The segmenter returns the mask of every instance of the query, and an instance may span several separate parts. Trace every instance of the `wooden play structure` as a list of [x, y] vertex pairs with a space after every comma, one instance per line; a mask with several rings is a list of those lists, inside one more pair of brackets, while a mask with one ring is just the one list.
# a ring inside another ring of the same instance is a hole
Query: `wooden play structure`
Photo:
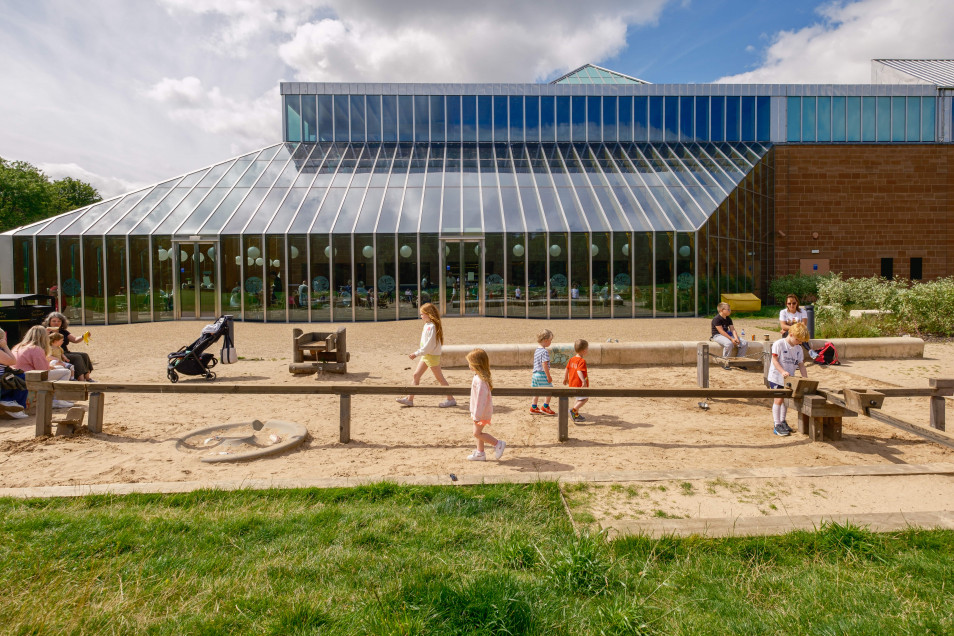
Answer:
[[334, 332], [314, 332], [304, 333], [301, 329], [293, 328], [293, 358], [289, 366], [289, 371], [294, 374], [307, 374], [319, 372], [347, 373], [347, 363], [350, 359], [350, 355], [347, 351], [346, 338], [346, 328], [340, 328]]

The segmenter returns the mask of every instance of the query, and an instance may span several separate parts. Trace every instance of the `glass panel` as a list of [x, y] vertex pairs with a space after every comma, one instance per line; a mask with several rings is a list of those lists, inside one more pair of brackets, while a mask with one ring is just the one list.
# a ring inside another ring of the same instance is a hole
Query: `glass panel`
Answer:
[[527, 299], [529, 306], [528, 315], [532, 318], [547, 318], [547, 254], [548, 246], [546, 234], [541, 232], [527, 234], [527, 243], [528, 249], [526, 254], [527, 264]]
[[[268, 188], [252, 188], [251, 190], [239, 189], [235, 190], [227, 197], [216, 213], [217, 216], [220, 211], [227, 210], [229, 206], [234, 206], [234, 202], [230, 200], [233, 196], [237, 198], [241, 197], [243, 193], [248, 192], [241, 204], [222, 231], [224, 233], [238, 233], [243, 231], [243, 229], [252, 218], [268, 191]], [[260, 227], [264, 228], [266, 223], [262, 223]]]
[[740, 141], [740, 96], [726, 96], [726, 132], [725, 141]]
[[664, 137], [663, 126], [664, 124], [663, 97], [659, 96], [651, 96], [649, 99], [649, 141], [662, 141]]
[[243, 239], [243, 253], [245, 257], [243, 271], [244, 279], [242, 284], [244, 303], [244, 321], [263, 321], [265, 304], [270, 291], [265, 273], [265, 256], [263, 252], [262, 237], [246, 235]]
[[576, 141], [586, 141], [586, 96], [571, 96], [571, 140]]
[[365, 119], [365, 95], [350, 95], [350, 142], [364, 142], [366, 138], [366, 133], [365, 128], [366, 124]]
[[[612, 285], [610, 234], [603, 232], [596, 232], [591, 235], [591, 247], [592, 287], [590, 294], [592, 298], [592, 317], [611, 317], [614, 305], [622, 300], [617, 301]], [[574, 273], [574, 278], [578, 277]]]
[[523, 99], [525, 112], [525, 138], [526, 142], [539, 142], [541, 138], [540, 102], [540, 98], [535, 96], [529, 96]]
[[755, 104], [755, 97], [746, 96], [741, 98], [741, 141], [754, 141], [756, 137]]
[[508, 141], [508, 129], [509, 125], [508, 118], [508, 113], [509, 109], [507, 96], [498, 95], [493, 97], [493, 104], [494, 112], [493, 127], [494, 131], [493, 136], [494, 140], [504, 142]]
[[906, 99], [903, 97], [892, 97], [892, 141], [900, 142], [905, 140], [905, 113]]
[[468, 233], [482, 232], [484, 229], [481, 216], [481, 193], [479, 188], [475, 187], [463, 187], [462, 192], [463, 218], [463, 232]]
[[174, 233], [183, 220], [194, 212], [200, 203], [212, 189], [208, 188], [194, 188], [182, 201], [165, 219], [155, 230], [158, 233]]
[[366, 115], [367, 137], [367, 142], [378, 142], [382, 141], [381, 97], [380, 95], [368, 95], [366, 98]]
[[287, 303], [288, 293], [292, 286], [290, 282], [286, 286], [284, 268], [286, 264], [284, 249], [284, 237], [272, 235], [265, 238], [265, 263], [266, 279], [268, 287], [267, 318], [270, 322], [286, 322], [285, 308]]
[[108, 237], [106, 241], [106, 294], [108, 323], [113, 324], [123, 324], [129, 322], [126, 273], [126, 237]]
[[60, 288], [57, 282], [57, 252], [56, 237], [36, 237], [36, 253], [37, 293], [54, 295], [54, 309], [59, 307]]
[[83, 255], [85, 319], [86, 324], [105, 324], [105, 313], [104, 298], [105, 294], [104, 261], [103, 237], [95, 237], [87, 236], [82, 238]]
[[373, 234], [355, 234], [354, 239], [354, 274], [356, 283], [353, 292], [353, 300], [355, 307], [355, 319], [359, 321], [370, 321], [374, 319], [374, 307], [373, 303], [375, 278], [374, 273], [374, 259], [375, 251]]
[[151, 321], [150, 304], [151, 287], [149, 267], [149, 238], [144, 236], [129, 237], [130, 273], [131, 282], [129, 287], [130, 321], [135, 323]]
[[695, 233], [677, 233], [676, 266], [677, 316], [693, 316], [695, 312]]
[[221, 305], [223, 313], [231, 314], [237, 319], [242, 319], [242, 267], [245, 263], [238, 236], [226, 236], [221, 238], [219, 248], [222, 254], [221, 267], [222, 282], [220, 294], [221, 298]]
[[876, 140], [877, 119], [876, 116], [876, 97], [862, 97], [862, 141], [867, 141], [872, 142]]
[[444, 96], [439, 95], [437, 96], [430, 96], [430, 133], [431, 141], [436, 142], [443, 142], [445, 139], [445, 111]]
[[634, 289], [633, 282], [632, 262], [633, 246], [632, 234], [619, 232], [613, 234], [612, 259], [612, 286], [610, 299], [613, 306], [612, 312], [615, 317], [633, 316]]
[[127, 195], [118, 203], [112, 207], [108, 213], [104, 215], [98, 222], [92, 225], [88, 231], [89, 234], [125, 234], [125, 232], [118, 232], [112, 231], [113, 227], [124, 218], [129, 211], [141, 201], [147, 192], [147, 189], [139, 192]]
[[302, 140], [306, 142], [313, 142], [317, 141], [317, 123], [316, 100], [314, 95], [302, 95]]
[[934, 97], [926, 97], [921, 99], [921, 129], [920, 134], [921, 141], [932, 142], [936, 140], [935, 131], [936, 103]]
[[446, 96], [447, 128], [446, 136], [448, 142], [460, 142], [462, 138], [462, 126], [461, 97], [457, 95]]
[[[60, 311], [65, 314], [70, 321], [77, 322], [81, 321], [81, 267], [79, 241], [78, 237], [64, 237], [59, 238], [60, 260], [60, 276], [61, 284], [58, 295]], [[55, 279], [51, 287], [56, 288]], [[49, 240], [55, 241], [55, 238]]]
[[477, 105], [476, 96], [470, 95], [466, 95], [461, 97], [462, 103], [462, 138], [463, 142], [473, 142], [477, 140]]
[[570, 300], [570, 316], [576, 318], [588, 318], [590, 314], [589, 307], [590, 283], [590, 258], [592, 247], [589, 234], [575, 232], [570, 235], [572, 258], [570, 273], [568, 277], [570, 286], [569, 296]]
[[680, 138], [685, 141], [689, 140], [693, 138], [693, 130], [694, 114], [693, 109], [694, 101], [694, 97], [679, 97], [680, 104], [679, 127]]
[[419, 286], [418, 269], [417, 264], [419, 255], [416, 234], [403, 234], [398, 236], [398, 273], [397, 289], [400, 296], [398, 310], [398, 319], [414, 319], [418, 317], [418, 304]]
[[492, 141], [493, 135], [493, 124], [492, 99], [490, 95], [481, 95], [477, 97], [477, 109], [478, 141]]
[[[174, 275], [173, 268], [180, 265], [176, 258], [177, 254], [173, 249], [170, 237], [166, 236], [155, 236], [152, 243], [153, 295], [153, 313], [155, 321], [171, 320], [175, 319], [174, 310]], [[67, 286], [64, 282], [64, 291]]]
[[567, 233], [556, 233], [550, 232], [548, 236], [547, 250], [549, 257], [549, 284], [550, 318], [566, 318], [568, 314], [569, 290]]
[[767, 96], [759, 96], [756, 98], [757, 106], [757, 115], [756, 138], [759, 141], [771, 141], [771, 98]]
[[376, 266], [373, 287], [369, 292], [369, 300], [376, 308], [377, 320], [395, 320], [397, 316], [397, 275], [395, 259], [395, 236], [391, 234], [377, 234], [376, 239]]
[[332, 236], [334, 250], [332, 260], [333, 275], [332, 282], [334, 291], [333, 314], [333, 320], [337, 322], [344, 321], [348, 322], [352, 321], [352, 301], [355, 290], [352, 281], [352, 234], [337, 234]]
[[648, 98], [638, 96], [634, 98], [634, 107], [633, 111], [634, 115], [633, 134], [635, 141], [647, 141], [649, 137], [649, 114]]
[[486, 234], [484, 245], [484, 292], [485, 316], [504, 316], [504, 301], [508, 296], [505, 285], [505, 264], [504, 260], [505, 252], [504, 235], [499, 233]]
[[[495, 173], [484, 171], [481, 175], [481, 186], [480, 193], [483, 211], [484, 227], [485, 232], [498, 232], [504, 229], [499, 192]], [[506, 218], [507, 225], [511, 227], [515, 225], [522, 225], [519, 216], [519, 211], [510, 210]]]
[[555, 140], [557, 133], [557, 128], [555, 110], [556, 98], [553, 96], [540, 96], [540, 139], [544, 142], [551, 142]]
[[656, 232], [655, 237], [655, 266], [656, 270], [655, 283], [655, 306], [658, 316], [674, 315], [673, 281], [673, 232]]
[[812, 142], [816, 141], [816, 98], [812, 97], [802, 98], [802, 109], [801, 140], [804, 142]]
[[622, 96], [618, 98], [617, 106], [618, 112], [618, 128], [617, 132], [619, 141], [632, 141], [634, 132], [633, 123], [633, 97], [627, 96]]
[[704, 140], [709, 140], [709, 96], [697, 96], [695, 99], [695, 139]]
[[317, 121], [318, 137], [319, 141], [328, 142], [333, 141], [334, 123], [333, 95], [317, 95]]
[[846, 97], [832, 97], [832, 141], [846, 141]]
[[414, 140], [417, 142], [427, 142], [429, 139], [429, 132], [430, 128], [429, 119], [429, 101], [428, 96], [418, 95], [413, 97], [414, 113], [414, 121], [415, 125], [414, 132]]
[[286, 131], [285, 140], [295, 142], [301, 142], [302, 127], [300, 95], [285, 95], [286, 125]]
[[664, 98], [664, 132], [663, 136], [664, 140], [674, 142], [679, 140], [679, 97], [673, 96], [668, 96]]
[[23, 293], [32, 293], [33, 280], [32, 265], [34, 261], [32, 253], [33, 237], [28, 237], [24, 238], [18, 237], [13, 238], [13, 263], [14, 285], [13, 292], [18, 294]]
[[398, 140], [404, 142], [410, 142], [414, 140], [413, 117], [413, 97], [405, 94], [398, 97]]
[[382, 123], [382, 140], [385, 142], [394, 142], [398, 140], [397, 96], [393, 95], [382, 95], [381, 115]]
[[908, 97], [906, 101], [906, 141], [920, 141], [920, 136], [921, 124], [920, 120], [921, 104], [921, 97]]
[[891, 140], [891, 97], [877, 97], [877, 141], [882, 142], [886, 142]]
[[719, 96], [711, 96], [710, 101], [711, 118], [710, 121], [710, 139], [713, 141], [725, 141], [725, 97]]
[[481, 292], [481, 264], [480, 244], [476, 242], [461, 242], [461, 271], [459, 289], [464, 305], [462, 315], [479, 315], [481, 300], [480, 296]]
[[527, 289], [525, 284], [527, 245], [525, 234], [520, 233], [507, 233], [506, 256], [508, 265], [506, 287], [507, 316], [512, 317], [526, 318], [527, 296]]
[[[571, 138], [571, 130], [570, 105], [571, 101], [569, 96], [556, 96], [556, 141], [569, 141]], [[543, 140], [549, 140], [545, 135]]]
[[[441, 224], [441, 230], [448, 233], [457, 234], [461, 232], [461, 203], [462, 191], [461, 186], [445, 184], [442, 197]], [[431, 225], [424, 229], [434, 229]]]
[[327, 234], [313, 234], [309, 236], [310, 244], [310, 294], [311, 320], [319, 322], [330, 322], [331, 318], [330, 313], [331, 302], [330, 297], [330, 260], [331, 248], [329, 244], [329, 238]]
[[601, 110], [603, 98], [597, 96], [588, 96], [586, 100], [587, 106], [587, 131], [583, 140], [598, 142], [602, 140], [602, 115]]
[[520, 96], [509, 96], [509, 132], [510, 140], [514, 142], [523, 142], [525, 137], [524, 132], [524, 97]]
[[441, 284], [445, 277], [440, 270], [439, 251], [442, 246], [437, 234], [424, 233], [420, 235], [420, 269], [419, 273], [421, 277], [420, 286], [421, 290], [420, 299], [421, 304], [429, 302], [439, 306], [440, 302], [440, 290]]
[[817, 133], [816, 140], [819, 142], [831, 142], [831, 97], [817, 97]]
[[849, 142], [857, 142], [861, 140], [861, 98], [857, 97], [846, 97], [846, 135], [845, 140]]
[[333, 102], [334, 130], [334, 140], [344, 142], [348, 141], [350, 126], [349, 116], [350, 106], [348, 95], [333, 95]]

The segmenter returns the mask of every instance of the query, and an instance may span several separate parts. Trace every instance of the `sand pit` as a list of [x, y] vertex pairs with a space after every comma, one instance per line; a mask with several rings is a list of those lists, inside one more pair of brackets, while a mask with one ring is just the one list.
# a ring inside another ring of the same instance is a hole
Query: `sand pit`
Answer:
[[[469, 481], [530, 477], [543, 473], [566, 475], [604, 471], [624, 472], [694, 468], [721, 469], [767, 466], [802, 467], [855, 465], [932, 464], [954, 462], [954, 451], [864, 417], [845, 419], [842, 443], [812, 443], [799, 434], [786, 438], [772, 436], [770, 407], [762, 400], [711, 400], [707, 412], [698, 408], [698, 400], [628, 399], [594, 400], [583, 410], [589, 421], [570, 425], [570, 442], [557, 442], [557, 418], [529, 414], [525, 398], [496, 398], [492, 433], [509, 443], [502, 461], [468, 462], [471, 428], [466, 398], [454, 409], [438, 409], [439, 398], [420, 395], [414, 408], [402, 408], [389, 397], [355, 396], [352, 401], [352, 443], [338, 443], [338, 400], [334, 396], [107, 394], [103, 434], [34, 439], [34, 419], [0, 420], [0, 488], [150, 482], [196, 482], [210, 485], [224, 481], [448, 476], [451, 472]], [[346, 324], [351, 358], [347, 375], [295, 376], [288, 373], [292, 324], [236, 323], [238, 364], [217, 367], [220, 383], [312, 384], [317, 382], [409, 384], [412, 364], [406, 354], [415, 348], [420, 332], [420, 321], [399, 322]], [[708, 319], [541, 321], [467, 318], [445, 320], [446, 343], [532, 342], [534, 334], [546, 325], [561, 343], [581, 336], [592, 341], [695, 340], [708, 333]], [[99, 381], [165, 383], [166, 354], [196, 338], [203, 323], [179, 322], [90, 328], [94, 338], [89, 348]], [[257, 419], [297, 421], [306, 427], [310, 437], [296, 450], [246, 463], [205, 464], [176, 449], [177, 440], [190, 431], [216, 423]], [[810, 376], [830, 387], [903, 385], [926, 386], [928, 377], [954, 377], [954, 345], [928, 344], [924, 360], [853, 362], [838, 368], [809, 367]], [[695, 387], [695, 367], [619, 368], [591, 367], [593, 387]], [[761, 388], [761, 372], [712, 368], [711, 381], [714, 388]], [[927, 399], [889, 400], [884, 411], [924, 424], [928, 421]], [[493, 375], [497, 386], [526, 386], [529, 380], [528, 369], [500, 369]], [[471, 375], [466, 370], [447, 370], [450, 383], [469, 386]], [[941, 502], [926, 490], [924, 505], [935, 509]], [[883, 492], [886, 480], [876, 480], [870, 488]], [[202, 378], [183, 378], [180, 383], [207, 383]], [[744, 325], [760, 339], [766, 331]], [[326, 330], [325, 324], [302, 328]]]

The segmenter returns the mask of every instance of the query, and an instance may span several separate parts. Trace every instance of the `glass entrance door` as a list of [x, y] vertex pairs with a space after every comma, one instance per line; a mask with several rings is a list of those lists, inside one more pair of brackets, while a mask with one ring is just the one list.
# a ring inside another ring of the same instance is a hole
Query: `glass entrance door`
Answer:
[[176, 285], [179, 292], [178, 317], [185, 319], [194, 318], [201, 319], [217, 317], [217, 272], [216, 263], [218, 255], [218, 248], [214, 242], [181, 242], [177, 244], [178, 268], [178, 279]]
[[484, 314], [484, 287], [482, 281], [482, 263], [483, 241], [477, 240], [444, 240], [443, 244], [444, 260], [444, 282], [442, 300], [443, 305], [442, 314], [453, 316], [477, 316]]

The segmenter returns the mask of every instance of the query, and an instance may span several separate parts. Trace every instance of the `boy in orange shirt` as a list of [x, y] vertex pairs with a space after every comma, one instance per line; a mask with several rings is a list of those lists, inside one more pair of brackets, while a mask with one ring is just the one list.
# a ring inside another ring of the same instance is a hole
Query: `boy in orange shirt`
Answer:
[[[574, 344], [574, 349], [577, 354], [568, 361], [563, 384], [572, 387], [589, 387], [586, 362], [585, 357], [588, 352], [588, 342], [583, 339], [577, 339]], [[579, 409], [588, 401], [587, 397], [578, 397], [570, 413], [574, 422], [582, 422], [586, 419], [579, 413]]]

